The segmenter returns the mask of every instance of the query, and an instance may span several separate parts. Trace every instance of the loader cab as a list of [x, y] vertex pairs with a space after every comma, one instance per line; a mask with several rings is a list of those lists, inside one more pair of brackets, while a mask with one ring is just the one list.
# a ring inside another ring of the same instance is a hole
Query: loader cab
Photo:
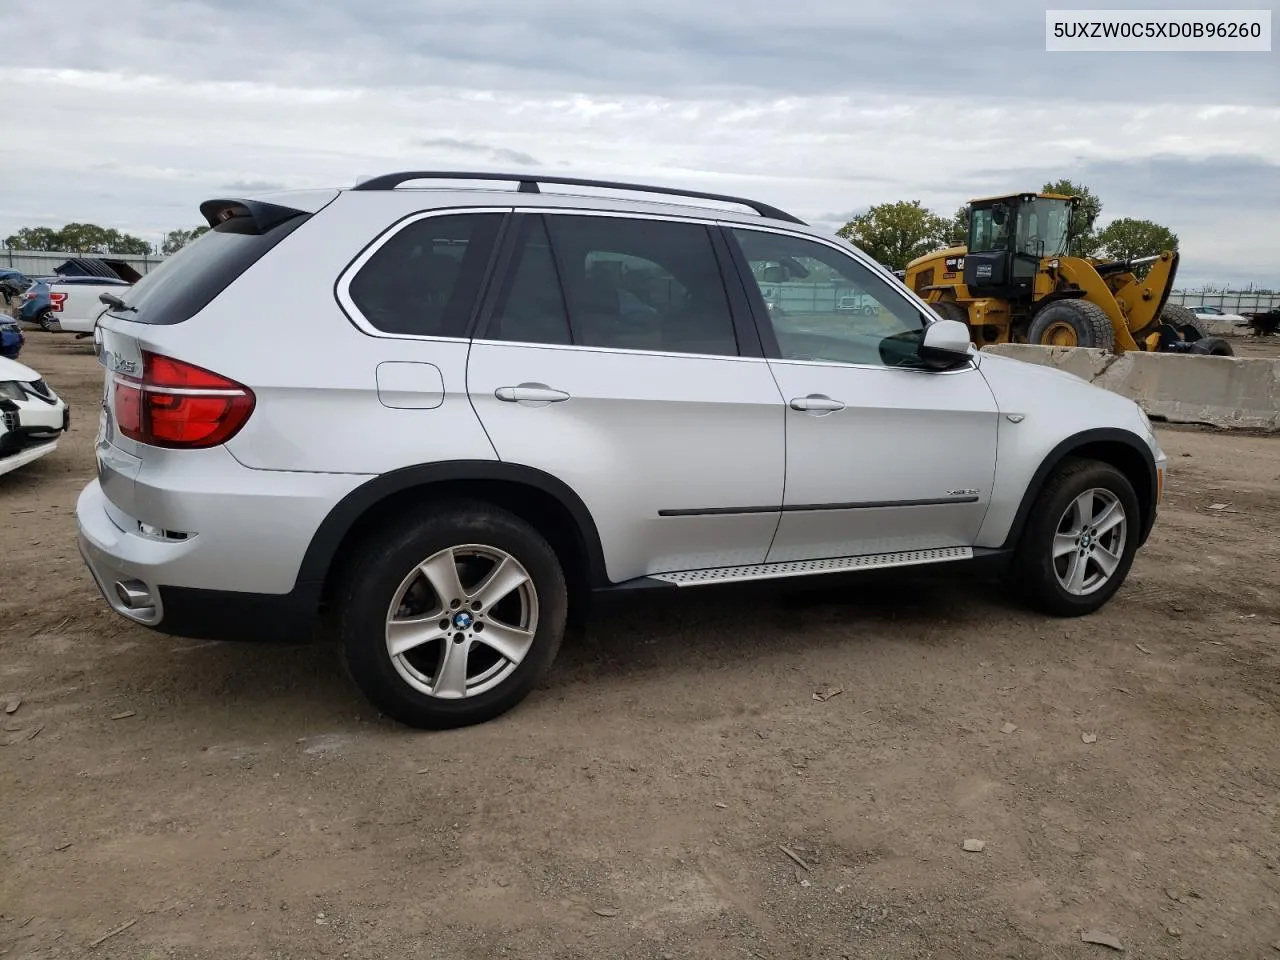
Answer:
[[970, 202], [969, 233], [964, 265], [965, 286], [989, 296], [999, 296], [1011, 299], [1026, 299], [1032, 296], [1035, 279], [1042, 261], [1067, 254], [1070, 238], [1070, 225], [1076, 198], [1051, 194], [1021, 194]]

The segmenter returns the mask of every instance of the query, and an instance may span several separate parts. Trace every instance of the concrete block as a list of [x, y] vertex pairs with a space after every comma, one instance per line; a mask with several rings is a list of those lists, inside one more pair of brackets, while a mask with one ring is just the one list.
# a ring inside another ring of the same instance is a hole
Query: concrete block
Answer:
[[1228, 427], [1280, 431], [1280, 359], [1227, 357], [1133, 352], [1114, 354], [1091, 348], [1048, 347], [1025, 344], [1000, 344], [983, 347], [983, 351], [1058, 368], [1096, 385], [1134, 399], [1154, 419], [1177, 423], [1192, 423]]
[[1214, 320], [1208, 321], [1208, 328], [1210, 336], [1223, 337], [1232, 337], [1248, 335], [1251, 331], [1248, 326], [1237, 326], [1235, 321]]

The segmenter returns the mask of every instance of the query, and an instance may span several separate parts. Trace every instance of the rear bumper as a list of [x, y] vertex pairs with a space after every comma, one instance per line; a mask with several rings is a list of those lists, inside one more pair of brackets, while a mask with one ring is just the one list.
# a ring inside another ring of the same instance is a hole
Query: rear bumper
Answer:
[[184, 638], [259, 643], [307, 643], [317, 638], [320, 584], [306, 584], [285, 595], [260, 594], [177, 587], [159, 587], [165, 615], [158, 627], [164, 633]]
[[[105, 601], [115, 612], [136, 623], [171, 635], [198, 639], [267, 642], [304, 642], [312, 638], [316, 629], [321, 583], [299, 582], [289, 593], [275, 594], [175, 586], [164, 582], [166, 570], [183, 567], [183, 560], [200, 548], [198, 538], [182, 542], [160, 541], [125, 532], [113, 522], [106, 509], [106, 498], [96, 480], [84, 488], [77, 503], [78, 549]], [[115, 584], [127, 584], [150, 599], [148, 604], [130, 607]]]

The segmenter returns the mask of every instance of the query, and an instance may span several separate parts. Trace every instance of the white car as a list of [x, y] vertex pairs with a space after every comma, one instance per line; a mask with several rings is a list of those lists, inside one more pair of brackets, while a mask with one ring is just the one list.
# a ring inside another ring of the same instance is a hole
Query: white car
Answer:
[[71, 332], [88, 336], [92, 333], [96, 320], [107, 307], [100, 298], [103, 293], [124, 299], [132, 285], [124, 280], [95, 277], [76, 276], [64, 277], [55, 276], [38, 279], [23, 295], [23, 303], [47, 297], [48, 304], [33, 314], [30, 307], [21, 314], [22, 319], [47, 331]]
[[69, 428], [70, 414], [68, 405], [44, 382], [36, 371], [14, 360], [0, 358], [0, 476], [56, 450], [58, 438]]
[[[1055, 616], [1098, 612], [1120, 587], [1155, 521], [1167, 460], [1147, 418], [1134, 402], [1063, 372], [975, 351], [966, 324], [942, 318], [863, 251], [762, 202], [659, 186], [513, 174], [413, 171], [376, 177], [354, 188], [205, 201], [209, 231], [147, 275], [100, 319], [93, 338], [104, 373], [95, 477], [79, 495], [79, 548], [107, 603], [124, 618], [171, 634], [242, 640], [309, 637], [322, 614], [337, 629], [354, 679], [384, 713], [419, 727], [480, 723], [516, 705], [552, 665], [571, 609], [585, 610], [593, 591], [711, 589], [716, 585], [930, 567], [1004, 574], [1026, 601]], [[779, 309], [768, 309], [774, 264], [796, 264], [814, 283]], [[405, 183], [448, 180], [519, 182], [519, 189], [415, 189]], [[876, 307], [872, 315], [835, 309], [827, 279]], [[596, 189], [648, 194], [644, 202], [590, 195]], [[578, 187], [573, 194], [542, 191], [541, 183]], [[694, 203], [700, 199], [740, 205], [742, 212]]]
[[1225, 312], [1221, 308], [1202, 304], [1190, 307], [1196, 317], [1213, 325], [1212, 329], [1217, 335], [1233, 333], [1235, 327], [1248, 326], [1250, 321], [1240, 314]]

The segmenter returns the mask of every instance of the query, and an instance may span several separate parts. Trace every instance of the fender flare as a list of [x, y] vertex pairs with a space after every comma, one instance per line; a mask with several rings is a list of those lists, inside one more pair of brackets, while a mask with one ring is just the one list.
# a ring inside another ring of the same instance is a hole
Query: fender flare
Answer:
[[590, 576], [597, 583], [607, 582], [603, 550], [598, 530], [590, 512], [576, 492], [562, 481], [536, 468], [495, 460], [466, 460], [440, 462], [401, 468], [376, 476], [352, 490], [331, 509], [313, 535], [300, 565], [295, 588], [308, 584], [317, 588], [325, 581], [343, 540], [365, 514], [387, 498], [411, 489], [447, 482], [470, 481], [498, 481], [530, 488], [556, 500], [572, 518], [586, 553]]
[[1001, 549], [1014, 550], [1021, 536], [1031, 510], [1048, 477], [1065, 459], [1081, 449], [1099, 443], [1120, 443], [1139, 455], [1147, 473], [1147, 489], [1137, 489], [1140, 501], [1145, 508], [1141, 523], [1138, 545], [1144, 544], [1154, 523], [1157, 505], [1158, 481], [1154, 457], [1150, 448], [1137, 434], [1118, 428], [1095, 428], [1076, 433], [1061, 441], [1045, 456], [1027, 484], [1022, 498]]

